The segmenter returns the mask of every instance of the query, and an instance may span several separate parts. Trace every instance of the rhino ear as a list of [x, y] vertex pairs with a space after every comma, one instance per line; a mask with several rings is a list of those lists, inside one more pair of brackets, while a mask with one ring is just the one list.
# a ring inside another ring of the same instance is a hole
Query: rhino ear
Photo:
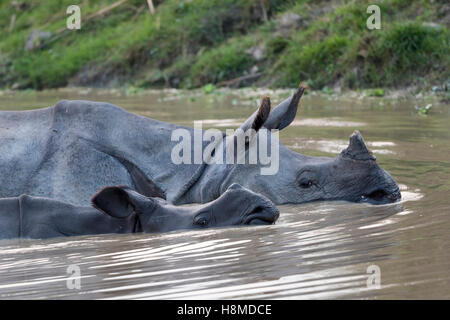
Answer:
[[276, 129], [281, 130], [288, 126], [294, 119], [298, 108], [299, 102], [304, 92], [305, 88], [300, 86], [294, 94], [294, 95], [288, 98], [278, 105], [272, 112], [267, 120], [264, 125], [268, 129]]
[[264, 96], [261, 100], [260, 105], [257, 111], [256, 111], [241, 125], [239, 129], [241, 129], [245, 133], [248, 129], [252, 129], [256, 132], [263, 126], [269, 117], [270, 113], [271, 105], [270, 97], [268, 96]]
[[135, 213], [138, 213], [145, 203], [151, 200], [125, 186], [110, 186], [102, 189], [93, 196], [91, 200], [92, 206], [106, 214], [116, 218], [126, 218]]

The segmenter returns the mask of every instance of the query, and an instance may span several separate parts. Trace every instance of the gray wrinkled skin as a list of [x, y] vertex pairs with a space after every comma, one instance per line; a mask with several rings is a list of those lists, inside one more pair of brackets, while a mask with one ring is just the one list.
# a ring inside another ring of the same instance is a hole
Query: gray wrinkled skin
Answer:
[[[232, 183], [238, 183], [255, 192], [263, 194], [277, 204], [290, 203], [300, 203], [318, 200], [341, 200], [377, 203], [395, 202], [401, 198], [398, 186], [391, 176], [377, 165], [375, 159], [367, 149], [358, 131], [351, 137], [349, 146], [337, 158], [311, 157], [296, 153], [280, 144], [279, 173], [271, 176], [260, 176], [260, 165], [173, 164], [171, 160], [171, 150], [179, 141], [171, 141], [171, 134], [174, 129], [185, 128], [193, 135], [193, 129], [163, 122], [135, 115], [108, 103], [81, 101], [61, 101], [53, 107], [38, 110], [17, 112], [0, 112], [0, 174], [2, 181], [0, 188], [0, 197], [12, 197], [24, 194], [55, 199], [77, 205], [88, 206], [90, 196], [101, 188], [111, 185], [125, 185], [147, 196], [157, 195], [174, 204], [203, 203], [217, 199]], [[299, 89], [294, 95], [284, 101], [269, 114], [260, 108], [241, 127], [244, 131], [248, 128], [263, 125], [256, 139], [265, 130], [286, 128], [295, 117], [303, 87]], [[235, 136], [228, 136], [221, 148], [234, 140]]]
[[[284, 146], [280, 142], [280, 161], [279, 172], [274, 176], [265, 176], [259, 175], [259, 168], [251, 165], [241, 166], [228, 166], [226, 179], [214, 181], [208, 178], [206, 186], [221, 185], [224, 191], [230, 183], [238, 183], [245, 187], [268, 197], [276, 204], [297, 203], [325, 200], [341, 200], [355, 202], [366, 202], [374, 204], [381, 204], [395, 202], [401, 198], [398, 186], [389, 173], [378, 166], [373, 156], [367, 152], [359, 159], [355, 159], [359, 149], [366, 146], [359, 132], [355, 132], [351, 137], [349, 147], [341, 152], [336, 158], [306, 156], [294, 152]], [[208, 166], [207, 171], [211, 177], [220, 176], [217, 172], [223, 170], [218, 166]]]
[[164, 232], [182, 229], [195, 229], [244, 225], [272, 224], [277, 220], [279, 213], [275, 205], [268, 199], [234, 183], [224, 194], [210, 203], [183, 207], [170, 205], [165, 200], [158, 198], [148, 198], [127, 187], [116, 186], [103, 188], [91, 199], [94, 207], [81, 207], [55, 200], [24, 195], [16, 198], [6, 198], [0, 199], [0, 239], [23, 238], [50, 238], [55, 237], [113, 233], [158, 232]]

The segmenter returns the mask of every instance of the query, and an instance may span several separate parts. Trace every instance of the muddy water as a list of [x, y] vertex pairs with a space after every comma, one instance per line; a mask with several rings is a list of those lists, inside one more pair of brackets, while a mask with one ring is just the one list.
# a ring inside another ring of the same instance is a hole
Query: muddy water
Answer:
[[[260, 298], [264, 299], [287, 298], [373, 298], [377, 299], [400, 298], [450, 298], [450, 107], [435, 99], [391, 98], [364, 98], [348, 95], [340, 97], [310, 95], [305, 97], [295, 123], [280, 134], [283, 142], [294, 150], [311, 155], [335, 156], [347, 143], [348, 137], [355, 128], [360, 130], [383, 168], [387, 169], [401, 185], [403, 200], [400, 204], [377, 206], [339, 202], [327, 202], [280, 206], [281, 218], [274, 226], [230, 228], [142, 235], [107, 235], [46, 240], [0, 241], [0, 298], [62, 298], [135, 299]], [[205, 119], [204, 127], [234, 128], [254, 110], [256, 97], [269, 92], [277, 102], [288, 92], [252, 91], [219, 92], [209, 95], [171, 91], [148, 92], [98, 91], [84, 89], [35, 93], [0, 93], [0, 109], [27, 109], [50, 106], [62, 98], [100, 100], [114, 103], [138, 114], [191, 126], [194, 120]], [[367, 284], [369, 272], [380, 273], [380, 288]], [[78, 266], [81, 278], [77, 289], [77, 281], [69, 277], [68, 266]], [[431, 114], [419, 116], [414, 107], [433, 103]]]

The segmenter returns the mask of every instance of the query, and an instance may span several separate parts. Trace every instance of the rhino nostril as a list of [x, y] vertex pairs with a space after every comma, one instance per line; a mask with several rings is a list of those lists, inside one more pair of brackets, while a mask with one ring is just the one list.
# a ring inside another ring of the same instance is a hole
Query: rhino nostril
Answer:
[[272, 224], [278, 219], [279, 215], [279, 213], [277, 209], [269, 208], [262, 206], [257, 206], [248, 213], [247, 218], [246, 218], [244, 223], [247, 224]]
[[400, 192], [398, 190], [394, 192], [388, 192], [382, 189], [378, 189], [376, 190], [364, 195], [361, 197], [363, 201], [365, 200], [367, 201], [379, 203], [391, 202], [395, 202], [401, 198]]
[[367, 198], [377, 201], [381, 201], [384, 199], [382, 198], [388, 197], [388, 193], [383, 190], [379, 189], [378, 189], [364, 196]]
[[257, 207], [253, 209], [250, 213], [251, 214], [256, 214], [260, 213], [264, 211], [263, 207], [259, 206], [257, 206]]

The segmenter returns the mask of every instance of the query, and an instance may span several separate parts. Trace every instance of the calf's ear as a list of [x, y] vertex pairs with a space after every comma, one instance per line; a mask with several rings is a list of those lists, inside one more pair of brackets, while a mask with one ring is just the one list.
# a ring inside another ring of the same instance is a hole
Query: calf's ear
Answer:
[[136, 192], [125, 186], [109, 186], [111, 187], [106, 187], [97, 192], [91, 199], [92, 206], [106, 214], [116, 218], [125, 218], [139, 210], [140, 203], [148, 199]]

